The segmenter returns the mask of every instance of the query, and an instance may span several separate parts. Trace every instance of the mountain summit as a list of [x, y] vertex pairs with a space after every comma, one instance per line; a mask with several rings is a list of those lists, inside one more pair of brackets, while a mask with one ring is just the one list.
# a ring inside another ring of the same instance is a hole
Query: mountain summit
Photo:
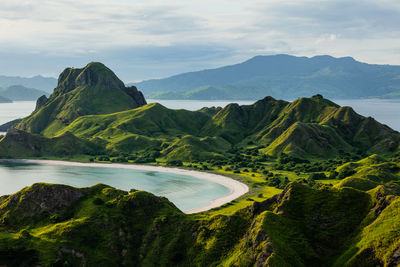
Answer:
[[41, 104], [41, 107], [20, 123], [17, 127], [18, 129], [34, 133], [41, 133], [46, 135], [60, 128], [64, 127], [77, 118], [84, 115], [107, 114], [136, 108], [145, 105], [146, 101], [141, 93], [133, 86], [129, 87], [125, 87], [124, 83], [108, 68], [101, 63], [93, 62], [82, 68], [66, 68], [60, 75], [58, 79], [58, 84], [54, 91], [47, 101]]

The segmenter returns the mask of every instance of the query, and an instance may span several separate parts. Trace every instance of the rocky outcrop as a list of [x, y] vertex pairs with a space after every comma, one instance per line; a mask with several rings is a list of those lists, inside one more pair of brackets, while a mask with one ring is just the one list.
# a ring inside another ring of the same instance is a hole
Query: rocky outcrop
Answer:
[[44, 212], [49, 213], [53, 213], [71, 206], [76, 201], [83, 197], [84, 193], [79, 189], [64, 185], [54, 185], [38, 183], [33, 185], [10, 196], [6, 199], [0, 207], [0, 217], [3, 215], [19, 219], [26, 217], [33, 217]]
[[16, 125], [23, 120], [21, 119], [17, 119], [6, 123], [2, 125], [0, 125], [0, 132], [6, 132], [12, 128], [12, 127]]
[[39, 109], [47, 103], [48, 99], [46, 96], [47, 95], [43, 95], [37, 99], [36, 104], [35, 111], [39, 110]]
[[[68, 125], [80, 116], [103, 114], [108, 114], [123, 111], [140, 107], [147, 103], [142, 93], [137, 90], [136, 87], [125, 87], [124, 83], [108, 68], [101, 63], [93, 62], [82, 68], [67, 68], [59, 75], [58, 84], [53, 93], [48, 99], [43, 96], [39, 98], [34, 112], [15, 127], [17, 128], [32, 133], [42, 134], [49, 127], [59, 129]], [[58, 135], [51, 130], [49, 136], [53, 136]]]
[[147, 104], [147, 103], [142, 93], [143, 92], [138, 91], [138, 89], [134, 86], [128, 86], [130, 87], [125, 87], [123, 88], [124, 92], [128, 94], [133, 100], [138, 107], [142, 106]]
[[60, 75], [58, 80], [58, 84], [55, 91], [60, 94], [64, 94], [75, 89], [80, 86], [94, 86], [99, 85], [111, 88], [117, 88], [123, 90], [125, 87], [123, 82], [109, 69], [101, 63], [97, 62], [92, 62], [82, 69], [78, 68], [68, 68], [63, 71]]

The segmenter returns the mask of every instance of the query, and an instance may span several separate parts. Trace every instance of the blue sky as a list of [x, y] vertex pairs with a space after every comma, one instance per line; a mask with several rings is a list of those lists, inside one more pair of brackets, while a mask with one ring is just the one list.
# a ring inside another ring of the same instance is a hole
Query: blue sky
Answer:
[[121, 79], [126, 82], [169, 76], [174, 74], [237, 63], [256, 55], [285, 54], [308, 56], [327, 54], [338, 57], [351, 56], [360, 61], [371, 63], [400, 65], [400, 0], [253, 0], [249, 1], [225, 0], [182, 1], [160, 0], [20, 0], [2, 0], [0, 12], [0, 74], [5, 75], [34, 76], [38, 74], [55, 77], [66, 67], [80, 67], [91, 61], [101, 61], [114, 70]]

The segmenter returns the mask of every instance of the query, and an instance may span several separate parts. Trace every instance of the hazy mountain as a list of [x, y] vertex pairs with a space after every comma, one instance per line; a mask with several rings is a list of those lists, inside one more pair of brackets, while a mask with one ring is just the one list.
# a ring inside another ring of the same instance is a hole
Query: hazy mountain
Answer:
[[0, 103], [10, 103], [13, 101], [9, 99], [0, 95]]
[[37, 90], [42, 90], [48, 93], [50, 93], [53, 91], [57, 84], [57, 79], [50, 77], [44, 77], [39, 75], [30, 78], [22, 77], [10, 76], [6, 76], [0, 75], [0, 87], [5, 88], [15, 85], [21, 85], [25, 87], [39, 89]]
[[165, 99], [206, 99], [230, 99], [259, 99], [267, 95], [279, 98], [291, 99], [320, 93], [327, 97], [332, 98], [400, 97], [400, 66], [380, 65], [374, 65], [359, 62], [350, 57], [336, 58], [330, 56], [298, 57], [287, 55], [275, 55], [273, 56], [257, 56], [239, 64], [219, 68], [181, 74], [167, 78], [144, 81], [134, 84], [147, 96]]
[[9, 87], [5, 89], [0, 89], [0, 96], [1, 96], [5, 97], [14, 101], [28, 101], [37, 100], [40, 96], [44, 95], [48, 95], [48, 93], [44, 91], [32, 88], [28, 88], [20, 85], [15, 85]]

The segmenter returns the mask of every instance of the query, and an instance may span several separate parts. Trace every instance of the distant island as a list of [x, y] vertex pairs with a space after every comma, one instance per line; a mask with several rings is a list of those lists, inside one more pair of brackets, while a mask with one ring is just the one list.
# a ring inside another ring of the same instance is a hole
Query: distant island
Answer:
[[322, 94], [326, 97], [337, 99], [372, 98], [400, 98], [400, 66], [380, 65], [361, 63], [350, 57], [336, 58], [330, 56], [298, 57], [287, 55], [273, 55], [271, 56], [257, 56], [239, 64], [213, 69], [185, 73], [162, 79], [149, 80], [134, 84], [149, 98], [160, 99], [222, 100], [255, 100], [260, 99], [267, 95], [283, 99], [294, 99], [307, 95]]
[[40, 76], [40, 75], [28, 78], [26, 77], [8, 76], [0, 75], [0, 88], [7, 88], [11, 86], [22, 86], [28, 88], [36, 88], [34, 89], [45, 91], [46, 93], [50, 93], [53, 91], [57, 84], [57, 80], [56, 78]]
[[44, 91], [32, 88], [28, 88], [20, 85], [15, 85], [2, 89], [1, 87], [0, 90], [0, 96], [3, 97], [7, 98], [13, 101], [36, 101], [40, 96], [44, 95], [48, 95], [48, 93]]
[[12, 100], [9, 99], [0, 95], [0, 103], [12, 103]]
[[[16, 164], [11, 159], [58, 159], [84, 162], [88, 164], [103, 163], [143, 164], [202, 171], [224, 175], [248, 185], [249, 191], [235, 200], [208, 211], [189, 215], [185, 214], [166, 198], [134, 189], [127, 192], [102, 184], [84, 188], [42, 183], [36, 183], [10, 195], [0, 196], [0, 263], [9, 266], [274, 266], [396, 266], [400, 264], [400, 133], [370, 117], [361, 116], [350, 107], [340, 106], [320, 94], [307, 95], [290, 102], [265, 95], [252, 105], [229, 104], [225, 107], [204, 108], [194, 111], [169, 109], [157, 103], [147, 104], [145, 97], [135, 86], [127, 86], [103, 63], [93, 62], [82, 68], [67, 68], [60, 74], [57, 86], [49, 97], [40, 97], [32, 114], [25, 118], [8, 123], [8, 133], [0, 139], [0, 164]], [[355, 62], [351, 59], [340, 59], [346, 62]]]

